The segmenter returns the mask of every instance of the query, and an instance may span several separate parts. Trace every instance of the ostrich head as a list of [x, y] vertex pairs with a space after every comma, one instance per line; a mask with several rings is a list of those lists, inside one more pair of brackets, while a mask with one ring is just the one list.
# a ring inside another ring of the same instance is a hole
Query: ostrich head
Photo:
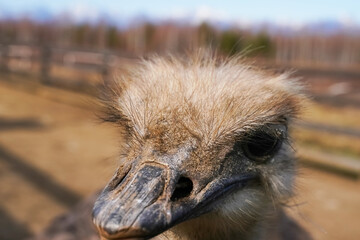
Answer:
[[219, 60], [207, 54], [198, 54], [189, 58], [157, 57], [142, 61], [138, 66], [133, 67], [112, 86], [104, 102], [107, 110], [107, 120], [119, 125], [124, 144], [121, 148], [119, 168], [96, 202], [93, 211], [93, 220], [101, 235], [107, 239], [138, 239], [151, 238], [165, 232], [186, 231], [196, 226], [208, 226], [206, 231], [212, 234], [213, 238], [222, 239], [240, 232], [244, 235], [254, 226], [265, 219], [284, 201], [291, 195], [294, 172], [294, 161], [288, 139], [287, 127], [289, 122], [296, 112], [302, 97], [299, 93], [301, 87], [286, 74], [274, 75], [248, 65], [238, 58]]

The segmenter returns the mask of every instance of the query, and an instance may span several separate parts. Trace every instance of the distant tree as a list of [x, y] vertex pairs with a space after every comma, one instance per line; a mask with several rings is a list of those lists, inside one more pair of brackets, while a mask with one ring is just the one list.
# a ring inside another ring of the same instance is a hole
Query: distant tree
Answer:
[[111, 48], [115, 48], [117, 47], [119, 42], [118, 31], [116, 27], [112, 26], [107, 29], [106, 38], [106, 47]]
[[49, 25], [43, 24], [39, 24], [36, 28], [35, 36], [34, 36], [37, 42], [37, 43], [42, 44], [51, 42], [55, 42], [54, 37], [54, 29], [49, 27]]
[[0, 41], [5, 42], [12, 42], [17, 40], [18, 30], [18, 26], [15, 25], [17, 24], [9, 20], [5, 20], [0, 22]]
[[252, 37], [248, 40], [248, 44], [247, 44], [250, 48], [250, 55], [255, 55], [265, 57], [273, 57], [273, 56], [275, 52], [275, 48], [274, 44], [268, 35], [268, 34], [264, 33], [264, 32]]
[[215, 46], [218, 44], [218, 40], [216, 34], [216, 33], [212, 26], [205, 22], [203, 22], [198, 28], [197, 30], [198, 34], [198, 44], [201, 46]]
[[147, 51], [153, 50], [153, 40], [156, 29], [156, 28], [153, 24], [149, 23], [145, 23], [144, 28], [144, 37], [145, 47]]
[[243, 46], [242, 45], [242, 40], [240, 34], [230, 30], [223, 32], [220, 37], [220, 41], [219, 46], [220, 51], [221, 51], [226, 54], [231, 55], [235, 54], [241, 51]]
[[86, 35], [89, 30], [90, 27], [86, 24], [81, 24], [83, 25], [75, 26], [74, 29], [74, 43], [77, 45], [83, 45], [87, 43]]

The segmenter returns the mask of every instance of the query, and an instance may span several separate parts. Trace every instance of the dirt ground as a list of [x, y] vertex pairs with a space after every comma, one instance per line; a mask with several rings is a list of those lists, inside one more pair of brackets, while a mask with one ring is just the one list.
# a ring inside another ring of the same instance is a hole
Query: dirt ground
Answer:
[[[82, 198], [103, 187], [116, 168], [117, 138], [117, 129], [98, 122], [95, 116], [93, 104], [87, 96], [57, 89], [31, 84], [15, 86], [5, 81], [0, 81], [0, 239], [7, 240], [24, 238], [42, 230], [49, 222], [55, 216], [66, 211]], [[298, 180], [297, 195], [289, 204], [288, 212], [300, 221], [312, 234], [317, 239], [360, 239], [360, 182], [340, 176], [307, 168], [301, 168]]]

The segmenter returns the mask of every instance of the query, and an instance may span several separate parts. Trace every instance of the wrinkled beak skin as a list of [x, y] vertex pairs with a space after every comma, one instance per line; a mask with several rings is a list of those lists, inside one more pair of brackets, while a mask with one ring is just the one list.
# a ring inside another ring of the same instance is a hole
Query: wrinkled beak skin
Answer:
[[147, 239], [153, 237], [182, 222], [201, 215], [213, 209], [219, 199], [234, 191], [241, 189], [250, 181], [256, 177], [255, 173], [250, 173], [244, 164], [240, 164], [230, 157], [225, 157], [221, 160], [212, 159], [212, 165], [207, 161], [194, 163], [191, 159], [191, 149], [183, 148], [174, 154], [163, 154], [153, 153], [147, 156], [140, 156], [116, 172], [113, 178], [103, 191], [94, 205], [93, 214], [93, 220], [101, 236], [106, 239]]

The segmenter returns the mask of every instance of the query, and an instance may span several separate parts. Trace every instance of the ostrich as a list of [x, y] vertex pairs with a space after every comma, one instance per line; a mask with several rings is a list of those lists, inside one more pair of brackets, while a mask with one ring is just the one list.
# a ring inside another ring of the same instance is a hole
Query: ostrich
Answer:
[[304, 98], [301, 92], [301, 85], [287, 74], [274, 75], [248, 64], [240, 57], [220, 59], [209, 53], [198, 53], [186, 58], [166, 57], [155, 57], [145, 60], [130, 69], [112, 85], [103, 101], [105, 108], [105, 120], [117, 124], [124, 140], [120, 155], [120, 166], [95, 203], [92, 216], [95, 226], [103, 239], [310, 239], [309, 235], [285, 214], [282, 207], [292, 195], [296, 163], [293, 156], [288, 134], [288, 125], [296, 115]]
[[144, 61], [131, 69], [107, 89], [103, 102], [105, 120], [116, 124], [123, 138], [120, 155], [120, 166], [95, 203], [98, 193], [83, 201], [69, 213], [56, 218], [48, 228], [33, 240], [94, 240], [99, 238], [91, 222], [91, 210], [93, 206], [93, 221], [103, 239], [206, 239], [292, 239], [312, 239], [305, 231], [285, 214], [282, 207], [292, 195], [296, 163], [292, 153], [287, 129], [304, 99], [301, 86], [287, 74], [274, 75], [248, 64], [240, 57], [221, 60], [208, 53], [200, 52], [188, 58], [156, 57]]

